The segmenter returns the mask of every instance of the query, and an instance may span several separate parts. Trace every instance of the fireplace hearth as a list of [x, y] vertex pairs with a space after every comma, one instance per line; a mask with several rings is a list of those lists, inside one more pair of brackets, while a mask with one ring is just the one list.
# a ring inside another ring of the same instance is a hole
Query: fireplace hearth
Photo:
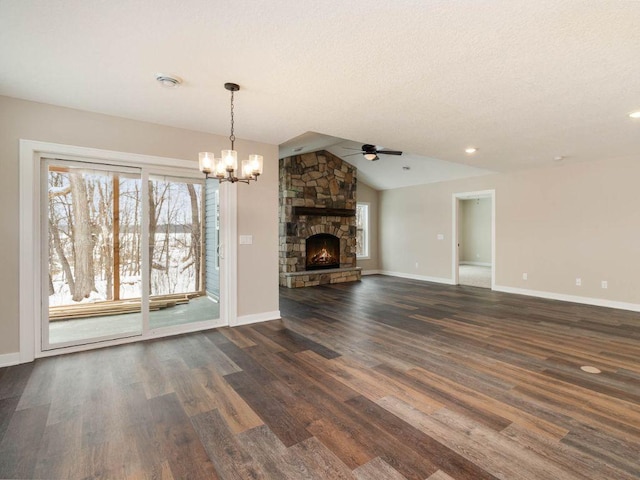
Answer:
[[328, 234], [316, 234], [306, 239], [306, 270], [315, 270], [336, 268], [340, 268], [340, 241], [338, 237]]

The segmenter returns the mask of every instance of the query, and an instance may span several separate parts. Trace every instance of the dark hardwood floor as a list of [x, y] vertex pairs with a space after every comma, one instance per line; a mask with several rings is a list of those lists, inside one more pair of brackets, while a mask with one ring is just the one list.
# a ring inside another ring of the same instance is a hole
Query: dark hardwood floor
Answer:
[[[640, 479], [640, 314], [498, 293], [472, 287], [452, 287], [376, 275], [356, 283], [281, 291], [282, 320], [60, 356], [0, 370], [0, 478], [79, 479], [83, 478], [172, 479], [348, 479], [371, 480], [420, 479], [440, 480], [461, 479]], [[597, 366], [601, 374], [584, 373], [580, 366]]]

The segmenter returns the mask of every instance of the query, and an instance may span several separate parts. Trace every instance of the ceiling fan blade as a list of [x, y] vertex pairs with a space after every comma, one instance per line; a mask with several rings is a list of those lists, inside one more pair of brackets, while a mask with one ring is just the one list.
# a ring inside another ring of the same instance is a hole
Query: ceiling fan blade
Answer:
[[379, 154], [396, 155], [402, 155], [403, 152], [401, 151], [387, 150], [379, 150], [375, 153]]
[[352, 150], [361, 151], [361, 149], [355, 148], [345, 147], [341, 147], [341, 148], [349, 150]]
[[341, 155], [341, 157], [346, 157], [358, 155], [361, 155], [363, 152], [358, 151], [358, 152], [350, 154], [345, 155]]

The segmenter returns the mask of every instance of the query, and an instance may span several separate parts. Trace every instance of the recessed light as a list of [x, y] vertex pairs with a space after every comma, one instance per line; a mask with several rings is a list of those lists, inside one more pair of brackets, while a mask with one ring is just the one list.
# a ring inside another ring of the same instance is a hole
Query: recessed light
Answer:
[[635, 111], [629, 114], [629, 118], [630, 117], [634, 119], [640, 119], [640, 109], [639, 111]]
[[552, 159], [557, 162], [561, 161], [565, 159], [565, 156], [559, 155], [560, 156], [556, 156]]
[[155, 75], [156, 80], [165, 88], [176, 88], [182, 83], [182, 79], [176, 76], [159, 73]]
[[478, 149], [475, 147], [469, 147], [465, 149], [465, 153], [469, 154], [473, 154], [477, 152]]

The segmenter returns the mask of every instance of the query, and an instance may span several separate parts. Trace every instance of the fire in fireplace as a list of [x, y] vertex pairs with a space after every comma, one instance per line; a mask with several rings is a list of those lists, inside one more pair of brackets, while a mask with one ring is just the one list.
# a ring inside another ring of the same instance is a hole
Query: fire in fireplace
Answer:
[[328, 234], [318, 234], [306, 238], [306, 270], [312, 270], [334, 268], [340, 268], [340, 241], [338, 237]]

